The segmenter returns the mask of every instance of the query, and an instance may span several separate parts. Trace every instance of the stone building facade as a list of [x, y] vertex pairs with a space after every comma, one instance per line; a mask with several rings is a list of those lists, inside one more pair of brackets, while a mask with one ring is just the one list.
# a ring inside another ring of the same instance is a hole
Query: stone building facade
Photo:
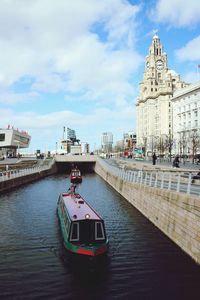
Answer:
[[182, 156], [194, 156], [200, 153], [200, 81], [189, 86], [175, 92], [172, 99], [172, 107], [173, 115], [172, 113], [173, 127], [173, 152]]
[[171, 99], [175, 90], [185, 87], [187, 84], [181, 80], [179, 75], [174, 71], [168, 69], [167, 54], [163, 51], [163, 47], [157, 34], [154, 34], [151, 45], [150, 44], [149, 52], [145, 60], [145, 68], [142, 82], [140, 84], [140, 93], [136, 103], [137, 115], [137, 122], [136, 126], [137, 140], [137, 147], [140, 147], [144, 149], [145, 155], [151, 155], [154, 151], [158, 153], [168, 153], [168, 144], [169, 144], [172, 132], [172, 122]]

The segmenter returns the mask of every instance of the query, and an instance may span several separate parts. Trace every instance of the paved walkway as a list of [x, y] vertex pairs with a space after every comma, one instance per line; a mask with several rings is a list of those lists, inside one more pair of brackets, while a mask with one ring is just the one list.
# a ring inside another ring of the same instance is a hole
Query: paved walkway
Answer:
[[[151, 160], [143, 160], [141, 161], [133, 159], [124, 158], [120, 158], [120, 160], [123, 160], [129, 163], [133, 162], [133, 163], [137, 162], [138, 163], [144, 164], [148, 164], [152, 166], [152, 168], [161, 167], [166, 168], [172, 168], [172, 162], [161, 160], [160, 162], [159, 158], [156, 162], [156, 164], [154, 167]], [[192, 164], [192, 163], [188, 161], [184, 164], [181, 162], [180, 161], [179, 168], [173, 168], [179, 170], [183, 169], [192, 170], [194, 170], [195, 171], [200, 169], [200, 165], [194, 164]]]

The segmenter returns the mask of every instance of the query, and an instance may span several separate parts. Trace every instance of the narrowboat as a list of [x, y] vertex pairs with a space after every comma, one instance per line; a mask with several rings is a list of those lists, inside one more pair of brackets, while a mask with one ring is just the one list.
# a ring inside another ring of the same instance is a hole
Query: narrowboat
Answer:
[[80, 170], [78, 168], [74, 168], [71, 170], [70, 179], [71, 183], [81, 183], [82, 181], [82, 176]]
[[108, 248], [108, 240], [106, 235], [104, 221], [86, 201], [82, 198], [80, 194], [71, 191], [60, 194], [58, 202], [57, 210], [61, 228], [65, 248], [71, 252], [87, 256], [93, 257], [101, 255], [107, 252]]

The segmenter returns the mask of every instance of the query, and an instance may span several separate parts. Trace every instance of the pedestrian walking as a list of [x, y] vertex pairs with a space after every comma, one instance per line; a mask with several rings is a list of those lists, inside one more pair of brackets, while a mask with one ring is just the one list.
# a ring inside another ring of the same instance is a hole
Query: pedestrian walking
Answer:
[[178, 168], [179, 168], [179, 164], [180, 160], [179, 162], [179, 156], [177, 155], [173, 161], [173, 167]]
[[157, 157], [154, 151], [152, 158], [153, 165], [157, 164], [156, 163]]

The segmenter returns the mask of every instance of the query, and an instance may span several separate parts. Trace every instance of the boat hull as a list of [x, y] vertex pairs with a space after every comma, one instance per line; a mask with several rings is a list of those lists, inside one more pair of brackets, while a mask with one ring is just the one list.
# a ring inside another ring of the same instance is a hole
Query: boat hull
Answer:
[[92, 257], [96, 257], [105, 254], [108, 250], [108, 240], [105, 241], [105, 243], [98, 244], [92, 245], [85, 245], [83, 244], [79, 245], [69, 242], [68, 235], [68, 234], [65, 228], [65, 224], [64, 221], [62, 217], [62, 212], [59, 206], [58, 205], [57, 213], [58, 211], [58, 216], [60, 223], [61, 230], [63, 238], [64, 247], [69, 251], [78, 255], [88, 256]]
[[82, 181], [82, 177], [71, 177], [70, 179], [71, 183], [81, 183]]

